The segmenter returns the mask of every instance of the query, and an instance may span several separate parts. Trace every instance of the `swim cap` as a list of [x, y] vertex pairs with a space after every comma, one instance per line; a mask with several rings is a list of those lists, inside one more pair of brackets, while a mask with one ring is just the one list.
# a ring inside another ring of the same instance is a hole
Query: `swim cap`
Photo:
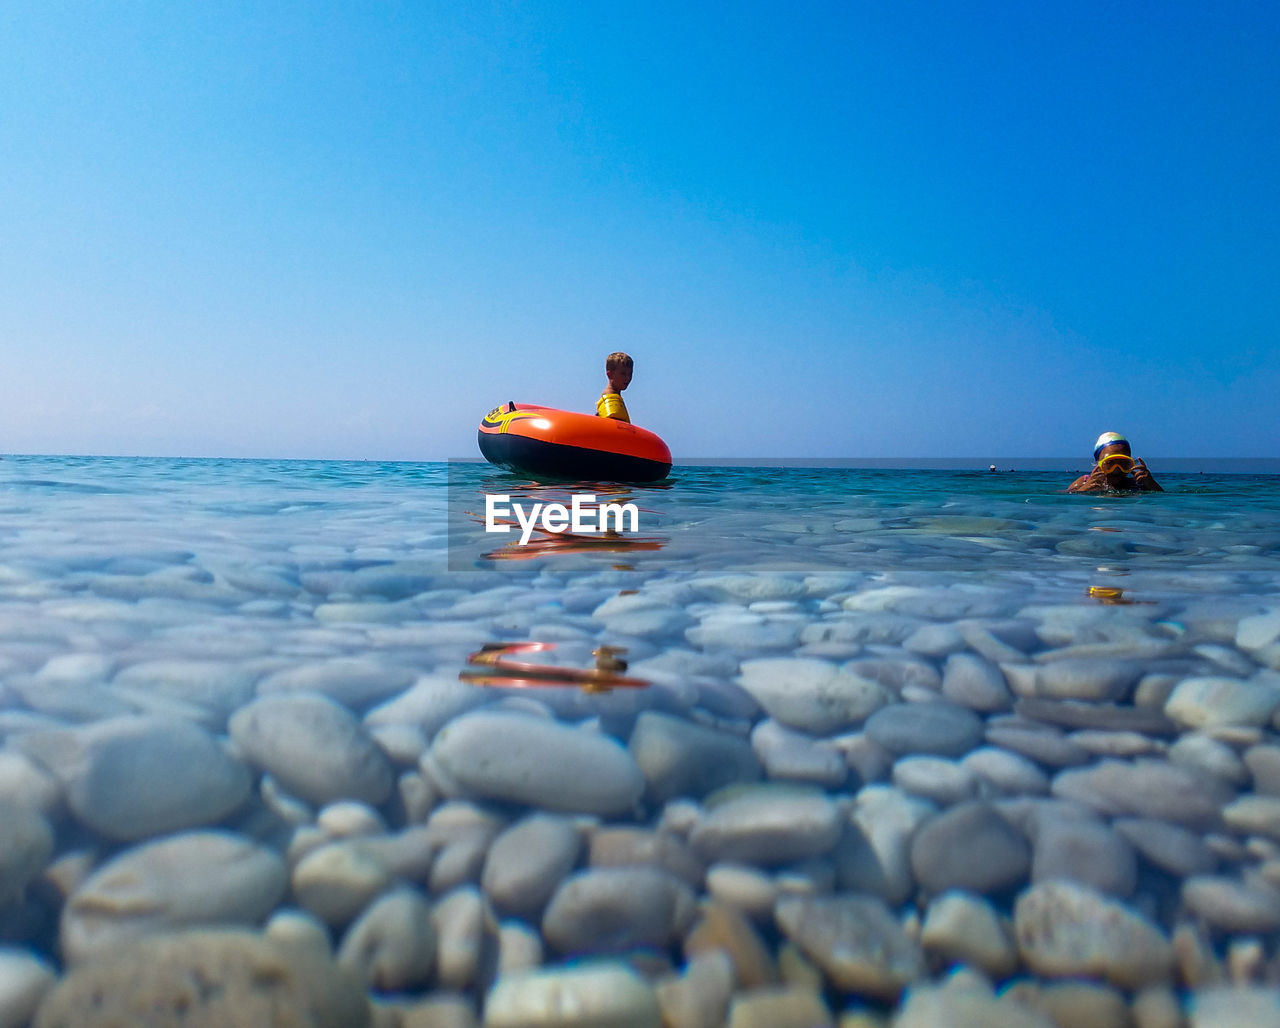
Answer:
[[1115, 432], [1104, 432], [1098, 438], [1094, 446], [1093, 455], [1095, 461], [1097, 460], [1100, 452], [1105, 447], [1118, 443], [1124, 444], [1126, 451], [1129, 447], [1129, 443], [1127, 439], [1120, 434]]

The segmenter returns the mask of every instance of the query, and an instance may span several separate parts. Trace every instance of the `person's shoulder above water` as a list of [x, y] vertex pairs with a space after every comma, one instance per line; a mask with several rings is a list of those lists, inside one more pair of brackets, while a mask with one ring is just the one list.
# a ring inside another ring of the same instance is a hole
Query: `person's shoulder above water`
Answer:
[[1066, 490], [1070, 493], [1119, 492], [1142, 492], [1163, 491], [1141, 458], [1133, 458], [1128, 440], [1117, 432], [1104, 432], [1098, 438], [1093, 449], [1094, 467], [1090, 472], [1077, 478]]
[[630, 423], [629, 414], [620, 393], [628, 387], [632, 379], [634, 366], [632, 358], [626, 353], [619, 351], [608, 355], [605, 366], [607, 381], [607, 385], [597, 402], [596, 415]]

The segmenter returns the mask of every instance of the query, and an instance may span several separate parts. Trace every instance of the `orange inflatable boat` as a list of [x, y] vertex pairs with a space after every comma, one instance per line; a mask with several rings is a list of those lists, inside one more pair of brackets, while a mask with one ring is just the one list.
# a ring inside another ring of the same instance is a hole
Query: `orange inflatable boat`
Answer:
[[482, 455], [494, 465], [536, 478], [588, 481], [653, 482], [666, 478], [672, 465], [669, 447], [655, 433], [619, 420], [535, 405], [511, 403], [490, 410], [479, 425], [478, 442]]

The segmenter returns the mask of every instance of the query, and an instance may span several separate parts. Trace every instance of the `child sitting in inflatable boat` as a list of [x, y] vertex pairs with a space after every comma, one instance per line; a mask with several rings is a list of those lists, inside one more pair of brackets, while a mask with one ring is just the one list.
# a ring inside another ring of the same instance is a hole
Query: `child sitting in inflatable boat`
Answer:
[[597, 402], [596, 415], [630, 423], [629, 415], [620, 393], [630, 384], [633, 374], [633, 359], [625, 352], [615, 352], [608, 355], [605, 367], [608, 384]]

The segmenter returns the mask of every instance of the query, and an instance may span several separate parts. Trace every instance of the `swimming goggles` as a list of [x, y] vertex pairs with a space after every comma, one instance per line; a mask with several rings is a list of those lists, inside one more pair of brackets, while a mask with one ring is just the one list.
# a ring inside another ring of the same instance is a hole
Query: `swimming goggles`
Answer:
[[1136, 462], [1130, 455], [1116, 453], [1105, 456], [1098, 463], [1098, 467], [1105, 473], [1116, 471], [1127, 474], [1133, 470]]

